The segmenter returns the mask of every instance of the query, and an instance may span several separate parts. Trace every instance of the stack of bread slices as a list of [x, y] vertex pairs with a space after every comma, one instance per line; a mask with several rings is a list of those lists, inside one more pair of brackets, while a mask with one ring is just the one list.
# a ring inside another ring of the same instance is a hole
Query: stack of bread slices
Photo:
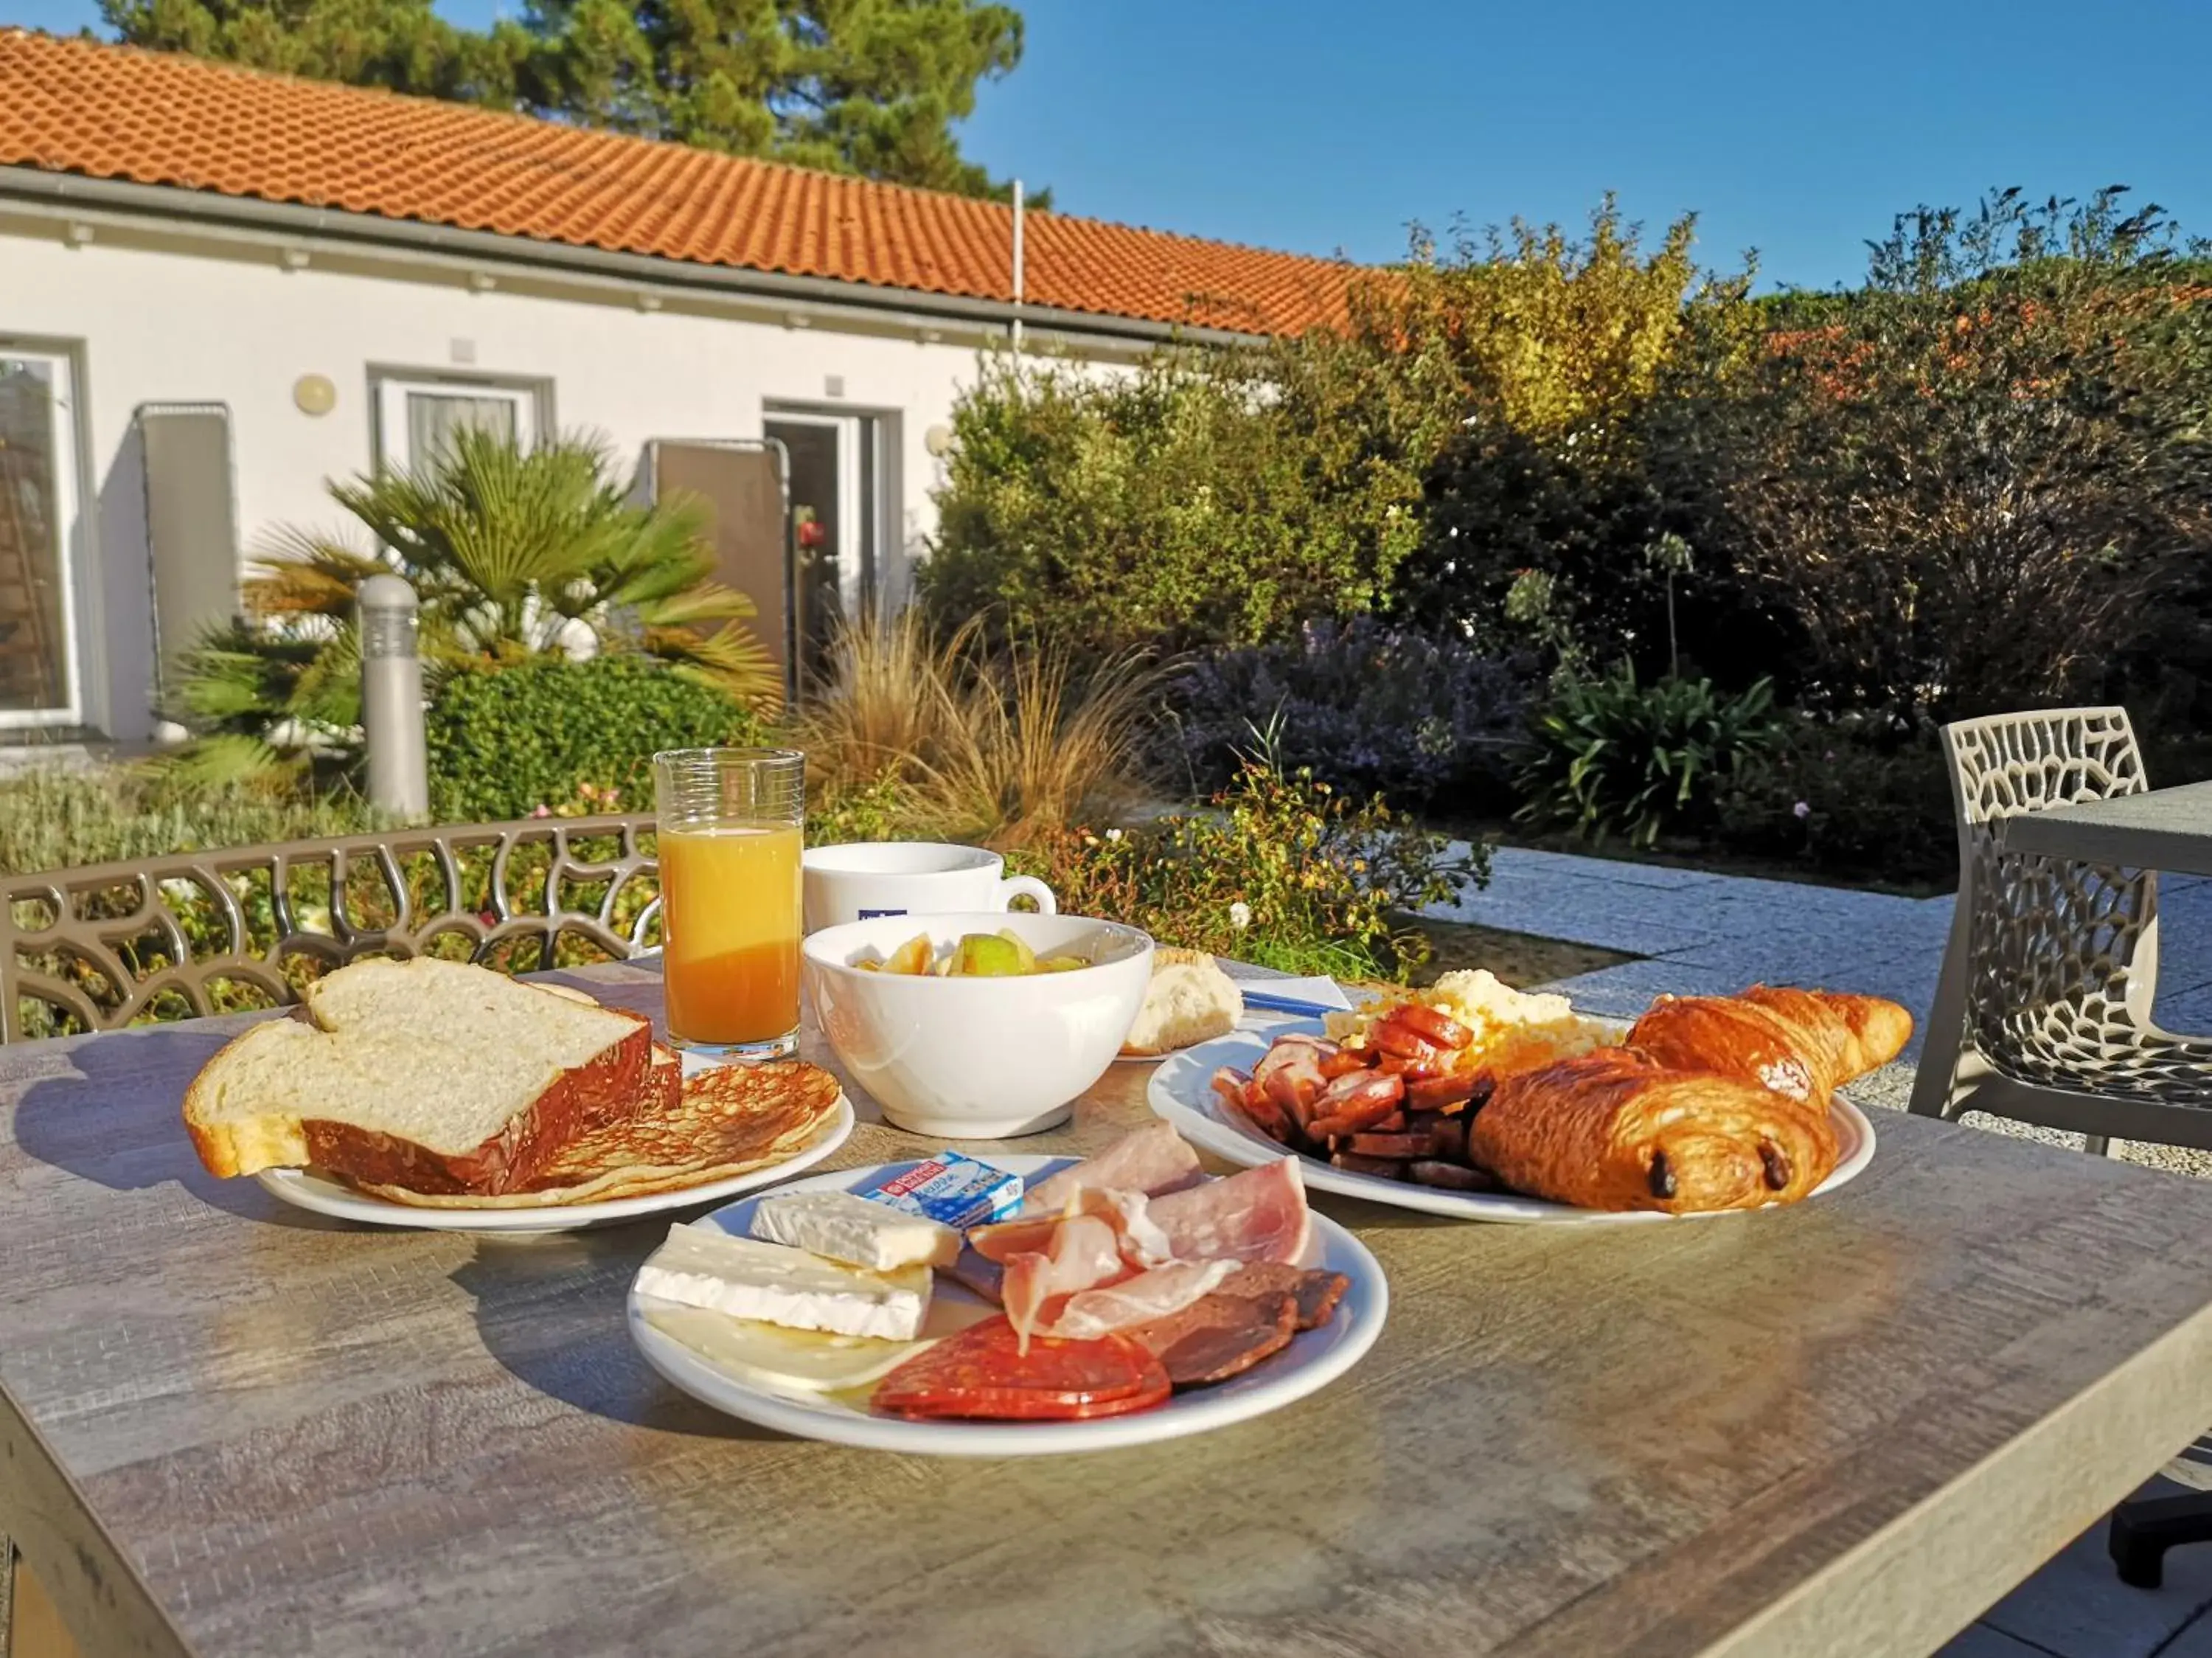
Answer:
[[196, 1077], [184, 1101], [184, 1121], [203, 1162], [219, 1177], [307, 1167], [397, 1202], [513, 1202], [527, 1192], [564, 1202], [562, 1192], [610, 1183], [649, 1161], [659, 1187], [708, 1179], [803, 1138], [836, 1106], [836, 1082], [809, 1064], [736, 1068], [705, 1072], [687, 1087], [678, 1056], [657, 1045], [645, 1015], [602, 1006], [580, 992], [428, 957], [403, 961], [374, 958], [347, 966], [309, 986], [299, 1016], [257, 1024], [220, 1051]]

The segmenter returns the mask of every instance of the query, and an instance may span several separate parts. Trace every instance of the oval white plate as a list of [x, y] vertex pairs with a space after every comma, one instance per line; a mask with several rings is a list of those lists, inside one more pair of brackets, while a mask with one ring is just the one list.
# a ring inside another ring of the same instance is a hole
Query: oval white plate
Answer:
[[[1280, 1032], [1295, 1028], [1320, 1033], [1319, 1022], [1306, 1021], [1263, 1034], [1242, 1032], [1179, 1052], [1164, 1062], [1147, 1083], [1150, 1107], [1191, 1142], [1241, 1165], [1255, 1165], [1284, 1155], [1284, 1148], [1242, 1120], [1210, 1086], [1212, 1075], [1224, 1066], [1249, 1072]], [[1598, 1211], [1511, 1194], [1452, 1192], [1346, 1171], [1310, 1157], [1302, 1157], [1302, 1171], [1309, 1186], [1387, 1204], [1472, 1221], [1552, 1224], [1623, 1224], [1711, 1217], [1708, 1215], [1675, 1216], [1655, 1211]], [[1838, 1095], [1831, 1101], [1831, 1114], [1840, 1141], [1838, 1165], [1811, 1196], [1825, 1195], [1853, 1179], [1871, 1161], [1876, 1140], [1873, 1125], [1859, 1107]]]
[[[417, 1207], [377, 1198], [304, 1169], [265, 1169], [255, 1176], [263, 1186], [281, 1200], [307, 1210], [374, 1225], [433, 1230], [515, 1233], [566, 1231], [616, 1223], [665, 1210], [695, 1207], [788, 1179], [825, 1158], [848, 1139], [856, 1122], [853, 1107], [842, 1092], [832, 1116], [813, 1138], [789, 1158], [763, 1168], [678, 1191], [590, 1204], [476, 1210]], [[714, 1062], [684, 1055], [686, 1076], [712, 1066]]]
[[[652, 1367], [677, 1387], [727, 1414], [798, 1436], [915, 1454], [992, 1457], [1097, 1450], [1176, 1438], [1234, 1423], [1281, 1408], [1324, 1387], [1358, 1362], [1381, 1333], [1389, 1295], [1380, 1265], [1366, 1247], [1342, 1226], [1316, 1211], [1305, 1264], [1343, 1274], [1351, 1283], [1328, 1325], [1297, 1335], [1289, 1347], [1227, 1381], [1174, 1395], [1163, 1406], [1127, 1415], [1068, 1422], [988, 1423], [910, 1421], [881, 1416], [820, 1394], [774, 1391], [738, 1380], [648, 1322], [634, 1285], [627, 1301], [631, 1338]], [[855, 1189], [912, 1162], [843, 1170], [793, 1183], [787, 1191]], [[992, 1154], [987, 1161], [1034, 1182], [1075, 1160], [1030, 1154]], [[704, 1218], [739, 1236], [748, 1234], [756, 1198], [732, 1204]], [[937, 1294], [966, 1299], [969, 1294], [940, 1274]]]

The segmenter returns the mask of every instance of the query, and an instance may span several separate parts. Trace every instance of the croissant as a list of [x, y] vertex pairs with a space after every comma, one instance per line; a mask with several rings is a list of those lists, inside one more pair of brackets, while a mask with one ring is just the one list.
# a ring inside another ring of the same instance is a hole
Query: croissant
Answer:
[[1797, 1100], [1823, 1104], [1837, 1087], [1894, 1058], [1910, 1038], [1913, 1020], [1903, 1006], [1875, 997], [1754, 985], [1740, 997], [1660, 997], [1631, 1030], [1624, 1044], [1674, 1070], [1714, 1072], [1764, 1086]]
[[1469, 1125], [1469, 1158], [1513, 1189], [1592, 1210], [1649, 1210], [1675, 1213], [1754, 1208], [1808, 1196], [1833, 1170], [1839, 1151], [1834, 1131], [1822, 1106], [1804, 1105], [1757, 1082], [1714, 1072], [1670, 1069], [1646, 1053], [1623, 1048], [1603, 1048], [1503, 1080]]

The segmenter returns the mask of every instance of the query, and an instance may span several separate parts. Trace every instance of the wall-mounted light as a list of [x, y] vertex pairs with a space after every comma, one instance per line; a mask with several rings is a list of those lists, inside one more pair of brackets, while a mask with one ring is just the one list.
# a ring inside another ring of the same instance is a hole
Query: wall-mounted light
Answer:
[[927, 428], [924, 434], [923, 442], [926, 451], [933, 457], [941, 459], [949, 454], [954, 445], [954, 436], [951, 429], [945, 424], [935, 424]]
[[337, 393], [333, 382], [326, 376], [318, 374], [308, 374], [300, 377], [293, 387], [293, 399], [301, 411], [312, 417], [320, 417], [330, 413], [336, 405]]

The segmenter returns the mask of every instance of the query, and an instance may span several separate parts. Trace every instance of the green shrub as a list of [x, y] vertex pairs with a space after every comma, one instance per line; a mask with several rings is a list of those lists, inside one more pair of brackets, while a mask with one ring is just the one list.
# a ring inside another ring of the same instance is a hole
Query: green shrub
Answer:
[[1797, 860], [1826, 874], [1875, 877], [1894, 882], [1941, 881], [1956, 875], [1956, 837], [1948, 784], [1936, 731], [1931, 727], [1896, 728], [1883, 722], [1856, 717], [1827, 722], [1794, 716], [1774, 747], [1751, 758], [1718, 792], [1715, 832], [1721, 843], [1744, 852]]
[[1556, 689], [1552, 706], [1536, 721], [1520, 780], [1528, 799], [1516, 816], [1524, 820], [1570, 826], [1595, 842], [1620, 832], [1638, 846], [1650, 847], [1664, 829], [1701, 829], [1711, 821], [1719, 792], [1747, 762], [1771, 746], [1780, 734], [1769, 684], [1762, 680], [1735, 697], [1718, 693], [1709, 680], [1669, 677], [1640, 686], [1632, 668], [1626, 665], [1605, 679], [1565, 680]]
[[380, 826], [378, 814], [349, 793], [298, 800], [237, 784], [186, 789], [128, 768], [110, 767], [91, 771], [40, 769], [0, 779], [0, 873], [17, 874], [200, 850], [358, 833]]
[[1278, 635], [1313, 617], [1346, 615], [1375, 607], [1417, 535], [1418, 472], [1389, 459], [1385, 434], [1358, 418], [1321, 418], [1334, 347], [1317, 345], [1310, 357], [1288, 346], [1269, 353], [1162, 351], [1126, 377], [1036, 364], [990, 366], [955, 410], [956, 447], [939, 501], [939, 530], [920, 582], [931, 615], [950, 628], [984, 616], [996, 637], [1037, 634], [1082, 649], [1093, 661], [1140, 649], [1245, 644]]
[[1060, 830], [1043, 834], [1009, 856], [1009, 864], [1052, 884], [1063, 912], [1114, 917], [1143, 928], [1162, 942], [1220, 954], [1288, 971], [1354, 978], [1395, 978], [1426, 957], [1428, 941], [1402, 923], [1405, 913], [1455, 898], [1469, 881], [1487, 882], [1487, 848], [1477, 847], [1471, 862], [1446, 860], [1443, 840], [1395, 815], [1379, 799], [1357, 805], [1302, 771], [1286, 775], [1266, 759], [1253, 759], [1204, 814], [1176, 814], [1127, 828]]
[[460, 671], [442, 681], [426, 720], [434, 816], [444, 822], [501, 820], [583, 804], [595, 810], [648, 812], [652, 809], [651, 756], [659, 749], [728, 744], [754, 746], [765, 741], [760, 720], [729, 697], [637, 654], [613, 653], [578, 662], [544, 657], [495, 671]]

